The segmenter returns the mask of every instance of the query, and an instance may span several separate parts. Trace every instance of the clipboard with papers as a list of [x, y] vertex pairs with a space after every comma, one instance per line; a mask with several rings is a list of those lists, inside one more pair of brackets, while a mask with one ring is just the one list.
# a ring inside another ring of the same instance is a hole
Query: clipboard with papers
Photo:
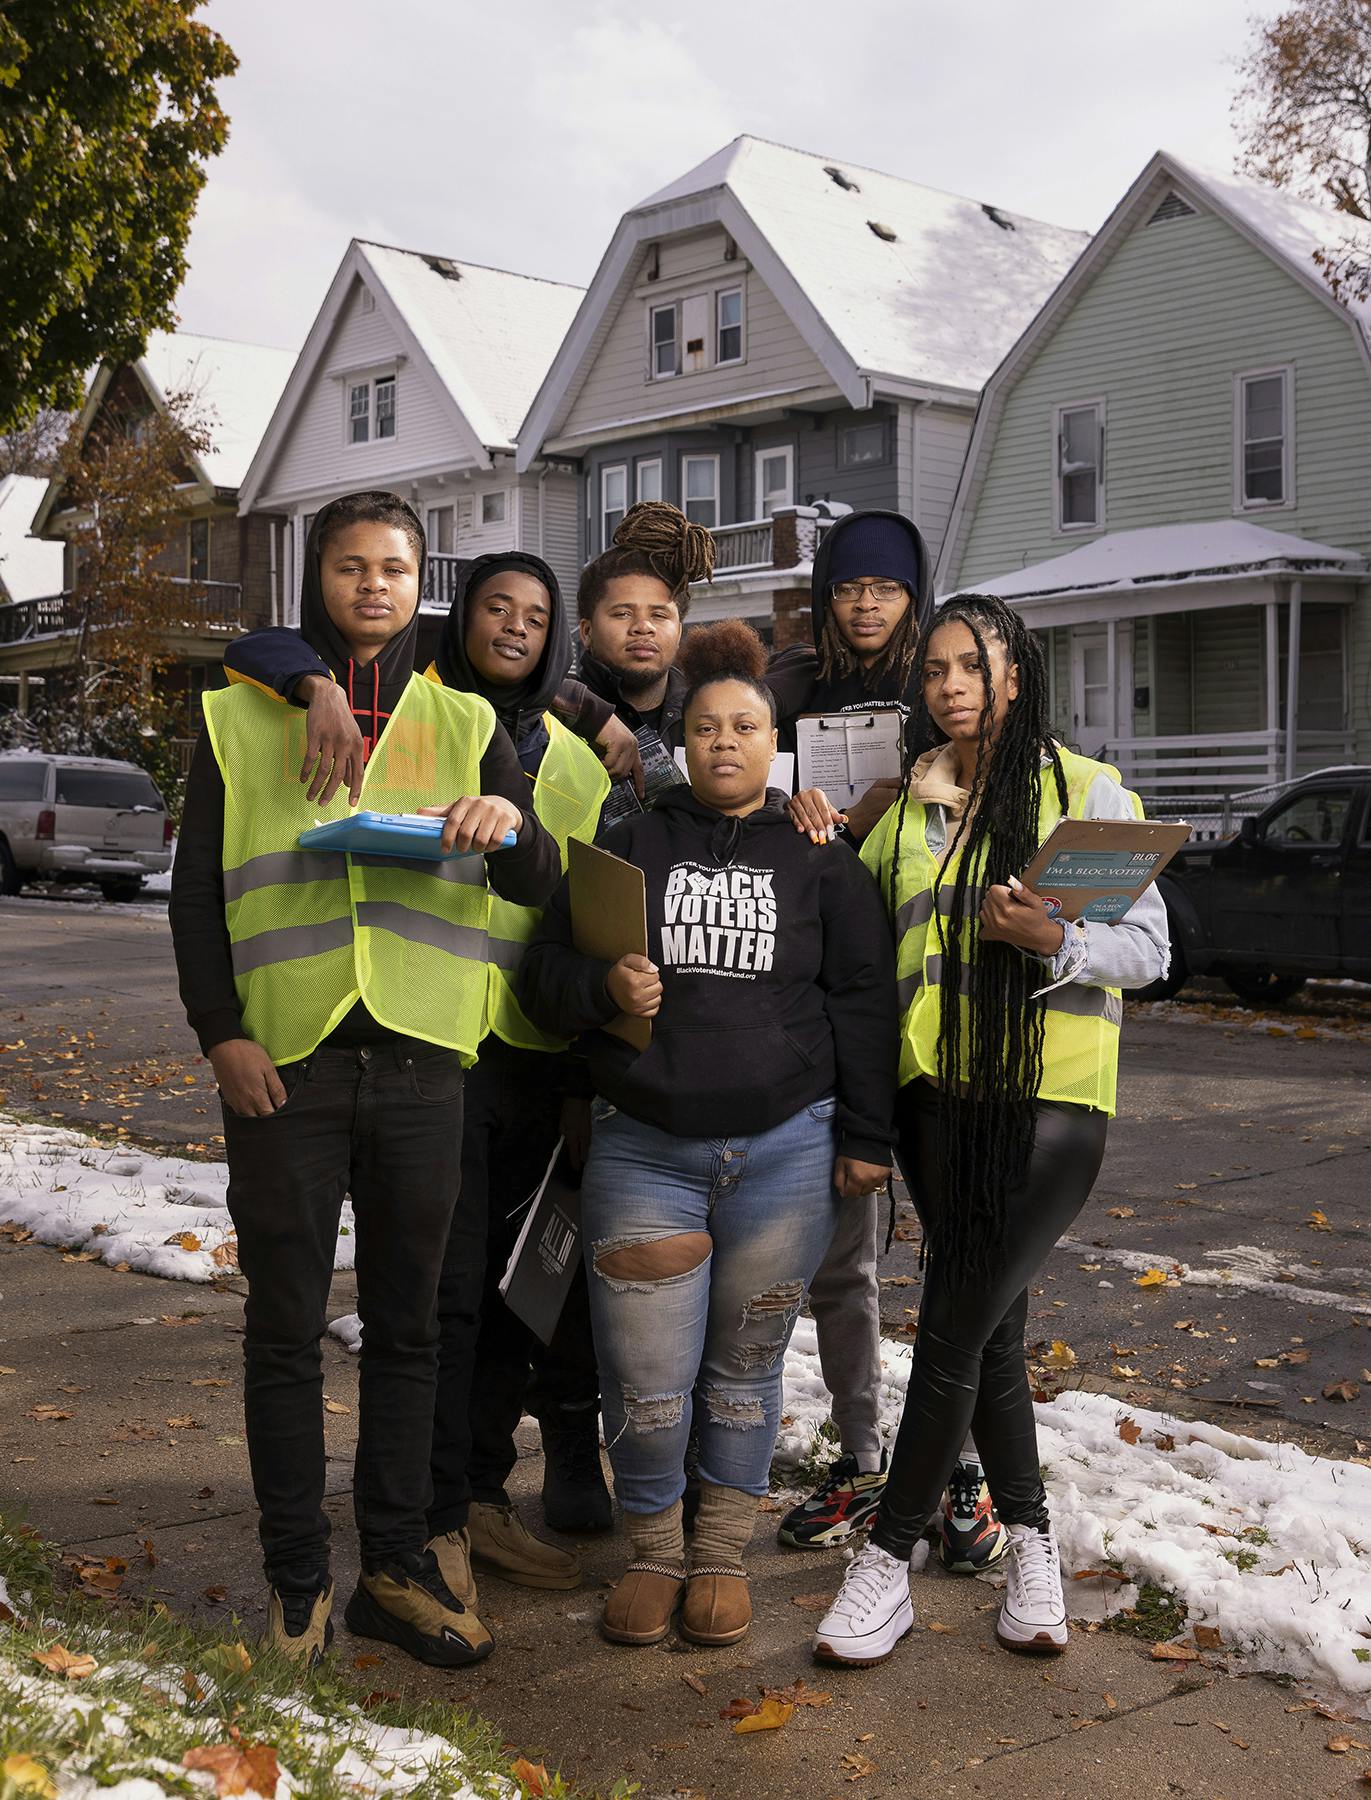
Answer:
[[[568, 872], [574, 948], [581, 954], [612, 963], [629, 954], [647, 955], [646, 886], [643, 872], [623, 859], [573, 838], [568, 842]], [[620, 1014], [602, 1028], [642, 1052], [651, 1041], [651, 1020]]]
[[1154, 821], [1062, 818], [1020, 876], [1023, 885], [1038, 894], [1051, 918], [1113, 923], [1123, 916], [1192, 834], [1186, 822], [1164, 823]]
[[796, 720], [796, 789], [820, 788], [839, 809], [854, 805], [878, 779], [897, 779], [901, 772], [901, 755], [905, 718], [902, 709], [892, 706], [818, 715], [803, 715]]

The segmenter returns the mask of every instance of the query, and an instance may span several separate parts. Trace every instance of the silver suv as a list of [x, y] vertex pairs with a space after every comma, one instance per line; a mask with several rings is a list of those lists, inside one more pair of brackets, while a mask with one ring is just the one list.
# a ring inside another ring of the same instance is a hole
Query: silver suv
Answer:
[[147, 876], [166, 871], [171, 865], [173, 829], [162, 798], [147, 772], [130, 762], [18, 751], [0, 753], [0, 893], [17, 894], [26, 881], [55, 881], [98, 885], [107, 899], [121, 901], [136, 898]]

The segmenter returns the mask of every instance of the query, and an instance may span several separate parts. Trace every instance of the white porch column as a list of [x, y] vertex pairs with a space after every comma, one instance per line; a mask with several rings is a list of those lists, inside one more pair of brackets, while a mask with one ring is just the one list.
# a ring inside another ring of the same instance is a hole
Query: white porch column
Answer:
[[1106, 634], [1107, 664], [1107, 689], [1109, 697], [1109, 721], [1110, 743], [1121, 735], [1119, 727], [1120, 713], [1118, 689], [1118, 621], [1114, 616], [1107, 621]]
[[1284, 772], [1286, 781], [1293, 779], [1295, 774], [1298, 725], [1298, 700], [1300, 680], [1300, 655], [1302, 583], [1297, 580], [1291, 584], [1289, 605], [1287, 655], [1286, 721]]
[[1279, 733], [1280, 721], [1278, 610], [1277, 590], [1273, 588], [1273, 596], [1265, 605], [1265, 651], [1266, 729], [1273, 734]]

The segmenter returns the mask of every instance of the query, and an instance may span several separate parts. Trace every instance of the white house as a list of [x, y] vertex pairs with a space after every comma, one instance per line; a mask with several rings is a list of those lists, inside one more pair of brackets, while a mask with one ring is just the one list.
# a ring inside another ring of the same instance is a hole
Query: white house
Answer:
[[573, 586], [578, 572], [575, 480], [567, 465], [541, 458], [515, 469], [516, 430], [582, 296], [579, 288], [431, 255], [353, 239], [337, 271], [251, 464], [238, 498], [242, 513], [284, 514], [289, 519], [282, 623], [297, 619], [299, 560], [311, 517], [332, 497], [362, 487], [386, 487], [412, 502], [425, 520], [431, 555], [425, 609], [446, 612], [457, 561], [491, 550], [520, 547], [544, 556], [563, 582]]

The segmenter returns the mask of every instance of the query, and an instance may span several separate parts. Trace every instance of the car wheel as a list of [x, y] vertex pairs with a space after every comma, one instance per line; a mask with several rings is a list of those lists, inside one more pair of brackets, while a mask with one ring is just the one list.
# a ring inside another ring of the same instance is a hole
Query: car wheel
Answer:
[[106, 881], [99, 884], [103, 895], [106, 900], [114, 902], [127, 902], [137, 899], [142, 890], [143, 884], [142, 879], [130, 878], [126, 879]]
[[0, 895], [11, 896], [18, 895], [21, 891], [23, 883], [12, 853], [6, 841], [0, 837]]
[[1296, 994], [1306, 985], [1305, 978], [1279, 975], [1269, 971], [1251, 970], [1224, 970], [1223, 979], [1234, 994], [1249, 1004], [1258, 1007], [1276, 1005]]

